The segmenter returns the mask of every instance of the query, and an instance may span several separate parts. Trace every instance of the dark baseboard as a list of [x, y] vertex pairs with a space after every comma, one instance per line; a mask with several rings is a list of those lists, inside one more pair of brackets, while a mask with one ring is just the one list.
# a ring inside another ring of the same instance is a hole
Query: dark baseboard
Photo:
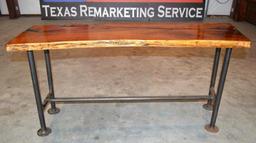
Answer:
[[10, 16], [6, 14], [5, 14], [1, 14], [0, 16]]
[[[37, 17], [42, 15], [40, 14], [22, 14], [19, 16], [30, 17]], [[10, 16], [7, 14], [3, 14], [1, 15], [0, 16]]]
[[40, 14], [21, 14], [21, 16], [29, 17], [40, 16], [42, 15]]

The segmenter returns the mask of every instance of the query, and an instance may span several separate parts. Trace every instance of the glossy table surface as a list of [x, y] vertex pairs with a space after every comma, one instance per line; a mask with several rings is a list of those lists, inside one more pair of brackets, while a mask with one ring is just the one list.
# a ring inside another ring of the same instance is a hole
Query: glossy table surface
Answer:
[[122, 47], [180, 47], [219, 48], [250, 48], [251, 44], [250, 40], [242, 34], [233, 26], [227, 23], [162, 23], [140, 22], [105, 22], [107, 23], [95, 24], [84, 24], [62, 25], [35, 25], [28, 29], [6, 44], [7, 51], [19, 51], [55, 49], [91, 48]]

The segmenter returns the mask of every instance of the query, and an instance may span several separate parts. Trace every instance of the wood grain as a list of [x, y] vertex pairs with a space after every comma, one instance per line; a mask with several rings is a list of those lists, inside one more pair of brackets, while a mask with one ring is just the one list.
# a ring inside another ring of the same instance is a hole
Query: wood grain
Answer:
[[7, 51], [26, 51], [30, 50], [63, 49], [84, 48], [129, 47], [189, 47], [212, 48], [250, 48], [251, 44], [250, 40], [242, 34], [233, 26], [227, 23], [155, 23], [121, 22], [108, 22], [110, 23], [98, 24], [91, 24], [57, 25], [37, 25], [28, 29], [6, 44]]

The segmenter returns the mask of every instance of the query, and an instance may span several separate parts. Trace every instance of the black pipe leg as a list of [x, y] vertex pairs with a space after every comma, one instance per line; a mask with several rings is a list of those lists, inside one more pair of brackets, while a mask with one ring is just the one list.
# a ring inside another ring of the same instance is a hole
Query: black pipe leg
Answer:
[[46, 136], [51, 133], [51, 129], [46, 127], [44, 115], [43, 111], [43, 107], [41, 97], [39, 85], [38, 80], [36, 68], [34, 56], [33, 51], [28, 51], [27, 53], [29, 64], [31, 75], [33, 85], [34, 93], [36, 101], [38, 113], [40, 124], [41, 128], [37, 131], [38, 136]]
[[218, 86], [216, 97], [214, 103], [213, 110], [211, 118], [210, 124], [206, 125], [205, 128], [207, 131], [215, 133], [219, 131], [218, 127], [216, 125], [215, 126], [220, 104], [223, 91], [226, 77], [228, 69], [230, 59], [232, 52], [232, 48], [227, 48], [226, 51], [223, 64]]
[[[215, 56], [214, 58], [212, 70], [211, 79], [209, 90], [209, 94], [207, 95], [211, 96], [211, 88], [214, 88], [215, 86], [216, 79], [217, 75], [219, 62], [221, 50], [221, 48], [216, 48], [215, 52]], [[203, 108], [207, 110], [212, 111], [213, 107], [213, 100], [211, 99], [209, 100], [208, 100], [206, 104], [203, 105]]]
[[[48, 85], [49, 89], [50, 98], [53, 99], [55, 98], [54, 91], [53, 79], [52, 74], [51, 63], [50, 54], [49, 50], [44, 50], [45, 60], [47, 72]], [[51, 108], [49, 110], [48, 108], [48, 113], [51, 114], [56, 114], [60, 112], [60, 109], [56, 107], [55, 101], [54, 103], [52, 100], [51, 104]]]

